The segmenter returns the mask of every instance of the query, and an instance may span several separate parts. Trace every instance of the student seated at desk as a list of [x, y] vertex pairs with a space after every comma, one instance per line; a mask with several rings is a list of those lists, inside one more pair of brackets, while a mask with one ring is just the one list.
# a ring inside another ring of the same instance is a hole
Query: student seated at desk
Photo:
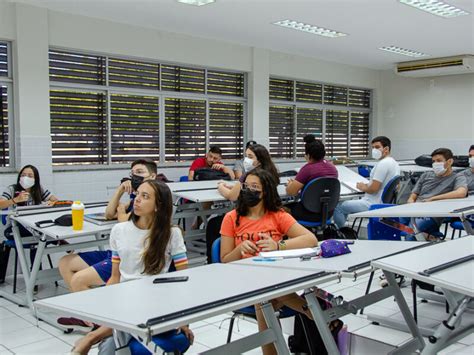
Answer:
[[[110, 237], [110, 245], [112, 252], [112, 274], [106, 286], [122, 282], [142, 278], [146, 276], [166, 273], [173, 260], [176, 270], [186, 269], [188, 264], [183, 236], [179, 227], [172, 225], [172, 195], [166, 184], [157, 181], [147, 180], [138, 187], [133, 209], [129, 221], [117, 224], [113, 227]], [[112, 329], [101, 326], [77, 341], [73, 351], [82, 354], [87, 354], [91, 347], [103, 339], [112, 335]], [[192, 343], [194, 337], [192, 332], [186, 325], [180, 328]], [[109, 339], [105, 348], [115, 350], [113, 339]], [[115, 353], [104, 350], [103, 345], [102, 350], [106, 353]]]
[[[269, 251], [313, 247], [317, 246], [318, 242], [314, 234], [296, 222], [293, 217], [282, 209], [282, 205], [273, 176], [268, 172], [259, 167], [248, 172], [237, 201], [236, 209], [228, 212], [224, 218], [221, 229], [221, 261], [225, 263], [257, 255], [261, 251]], [[272, 301], [275, 309], [285, 305], [297, 311], [305, 314], [311, 318], [310, 312], [306, 310], [306, 303], [304, 299], [296, 294], [290, 294]], [[256, 305], [256, 312], [260, 332], [267, 328], [260, 306]], [[275, 352], [273, 345], [267, 345], [263, 347], [263, 354], [270, 354]], [[284, 240], [285, 235], [288, 239]]]
[[[302, 167], [294, 179], [289, 179], [286, 189], [287, 194], [291, 196], [295, 196], [311, 181], [316, 178], [323, 177], [338, 177], [338, 172], [335, 166], [330, 162], [324, 159], [326, 153], [324, 145], [320, 140], [315, 140], [315, 139], [305, 144], [305, 158], [308, 163]], [[313, 214], [306, 210], [300, 202], [286, 204], [286, 208], [290, 208], [292, 216], [296, 219], [300, 220], [302, 219], [311, 221], [314, 220], [319, 220], [320, 217]]]
[[[105, 251], [95, 250], [97, 251], [82, 252], [75, 254], [70, 254], [61, 258], [58, 265], [60, 273], [66, 284], [72, 292], [76, 292], [89, 289], [91, 287], [104, 285], [108, 280], [111, 274], [112, 269], [111, 254], [110, 250]], [[157, 166], [154, 161], [147, 159], [140, 159], [133, 162], [131, 166], [130, 179], [124, 179], [115, 192], [108, 204], [105, 212], [108, 219], [116, 219], [120, 222], [127, 221], [131, 213], [136, 192], [142, 182], [150, 180], [155, 180], [157, 175]], [[71, 328], [86, 329], [91, 329], [93, 325], [84, 322], [75, 318], [59, 318], [58, 323]], [[126, 192], [131, 197], [129, 202], [125, 204], [120, 203], [121, 198]]]
[[463, 170], [457, 174], [462, 175], [466, 178], [467, 182], [467, 186], [469, 193], [474, 193], [474, 145], [471, 145], [469, 149], [469, 166], [467, 169]]
[[377, 204], [382, 203], [382, 194], [385, 187], [391, 179], [400, 174], [400, 168], [398, 163], [390, 156], [391, 148], [391, 142], [389, 138], [384, 136], [379, 136], [372, 139], [371, 143], [372, 147], [372, 158], [378, 161], [371, 171], [369, 183], [367, 184], [359, 182], [356, 186], [360, 191], [365, 192], [364, 196], [359, 200], [351, 200], [340, 202], [336, 207], [333, 217], [335, 224], [340, 228], [344, 226], [347, 220], [349, 214], [360, 212], [367, 211], [372, 204]]
[[224, 182], [218, 182], [218, 191], [222, 196], [231, 201], [237, 200], [241, 189], [241, 185], [244, 181], [249, 171], [258, 167], [269, 172], [277, 186], [280, 182], [278, 171], [272, 160], [268, 151], [263, 145], [257, 144], [252, 144], [246, 150], [246, 156], [244, 160], [244, 174], [239, 178], [239, 182], [233, 185], [229, 185]]
[[[246, 156], [245, 154], [244, 159], [238, 160], [235, 163], [233, 169], [235, 177], [235, 179], [240, 179], [243, 174], [246, 172], [244, 164]], [[245, 147], [245, 151], [252, 145], [257, 144], [257, 142], [252, 140], [251, 140], [247, 142]]]
[[[462, 198], [466, 196], [467, 192], [467, 183], [464, 175], [454, 173], [452, 168], [453, 160], [453, 154], [451, 150], [446, 148], [439, 148], [432, 152], [433, 170], [424, 173], [417, 182], [410, 196], [406, 203], [422, 202], [426, 202], [449, 199]], [[424, 218], [416, 218], [415, 221], [418, 231], [426, 233], [426, 239], [431, 240], [436, 240], [444, 235], [438, 229], [443, 222], [444, 218], [434, 218], [426, 217]], [[410, 219], [408, 218], [400, 218], [400, 223], [409, 225]]]
[[[0, 209], [10, 209], [16, 206], [28, 206], [46, 204], [50, 205], [59, 199], [41, 185], [39, 171], [34, 165], [26, 165], [19, 172], [16, 183], [8, 186], [1, 195], [0, 200]], [[12, 228], [11, 224], [9, 222], [4, 232], [5, 237], [10, 240], [13, 239]], [[31, 236], [31, 233], [21, 225], [19, 225], [20, 234], [23, 237]], [[30, 259], [32, 264], [36, 253], [36, 249], [30, 249]]]
[[205, 157], [198, 158], [194, 161], [190, 167], [189, 171], [188, 176], [189, 181], [192, 181], [194, 178], [195, 171], [202, 168], [210, 168], [216, 170], [221, 171], [229, 175], [231, 179], [236, 178], [232, 169], [226, 166], [221, 162], [222, 156], [222, 151], [219, 147], [215, 146], [211, 146], [208, 152]]

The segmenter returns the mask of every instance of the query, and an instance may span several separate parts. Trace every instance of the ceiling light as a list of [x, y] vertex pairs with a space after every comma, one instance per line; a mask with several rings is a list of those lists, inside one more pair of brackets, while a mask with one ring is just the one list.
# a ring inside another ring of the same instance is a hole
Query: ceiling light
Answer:
[[177, 2], [189, 5], [200, 6], [207, 5], [215, 2], [217, 0], [176, 0]]
[[304, 23], [292, 20], [283, 20], [272, 23], [275, 25], [281, 26], [283, 27], [301, 31], [317, 35], [334, 38], [337, 37], [347, 36], [347, 34], [340, 32]]
[[441, 17], [450, 18], [470, 14], [468, 12], [456, 7], [441, 1], [433, 0], [399, 0], [400, 3], [408, 5], [414, 7], [418, 9]]
[[400, 48], [401, 47], [391, 46], [384, 46], [377, 49], [387, 51], [392, 53], [413, 57], [420, 57], [429, 56], [429, 55], [424, 53], [412, 50]]

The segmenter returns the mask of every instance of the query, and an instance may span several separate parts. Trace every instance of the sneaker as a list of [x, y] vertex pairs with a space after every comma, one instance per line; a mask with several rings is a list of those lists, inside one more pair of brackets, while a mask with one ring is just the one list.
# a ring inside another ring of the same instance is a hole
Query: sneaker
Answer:
[[72, 317], [62, 317], [57, 319], [57, 323], [66, 328], [85, 333], [87, 333], [97, 328], [96, 324], [87, 323], [82, 320]]

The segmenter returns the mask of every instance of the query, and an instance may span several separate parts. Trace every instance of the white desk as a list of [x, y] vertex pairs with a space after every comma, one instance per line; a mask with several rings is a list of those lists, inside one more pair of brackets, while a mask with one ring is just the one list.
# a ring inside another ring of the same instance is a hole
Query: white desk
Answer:
[[461, 328], [460, 320], [465, 309], [474, 298], [474, 259], [455, 266], [445, 268], [428, 276], [424, 276], [419, 272], [435, 267], [466, 257], [474, 255], [474, 237], [467, 237], [448, 242], [439, 243], [430, 247], [411, 251], [406, 253], [385, 258], [371, 262], [374, 267], [382, 269], [391, 285], [398, 288], [394, 278], [394, 274], [400, 274], [441, 288], [450, 306], [451, 312], [445, 324], [441, 324], [429, 338], [429, 342], [423, 350], [421, 354], [435, 354], [445, 347], [471, 333], [474, 328], [474, 323], [472, 318], [465, 326]]
[[[97, 225], [84, 220], [83, 230], [79, 231], [73, 231], [71, 227], [54, 226], [41, 228], [37, 227], [35, 223], [42, 220], [53, 220], [62, 215], [71, 213], [70, 207], [50, 209], [47, 207], [35, 209], [28, 209], [12, 211], [9, 217], [12, 222], [12, 229], [20, 263], [21, 271], [25, 281], [26, 289], [25, 296], [21, 297], [17, 294], [15, 295], [5, 290], [0, 290], [0, 295], [18, 304], [27, 306], [32, 309], [33, 303], [33, 292], [34, 286], [38, 283], [43, 283], [61, 279], [56, 269], [40, 270], [41, 261], [46, 252], [49, 254], [67, 251], [73, 249], [81, 249], [93, 247], [97, 247], [101, 248], [108, 243], [108, 236], [113, 224], [103, 225]], [[33, 237], [27, 238], [38, 244], [35, 258], [31, 267], [31, 272], [23, 245], [27, 240], [21, 237], [18, 224], [22, 225], [32, 232]], [[105, 211], [105, 202], [99, 207], [93, 207], [89, 208], [86, 203], [85, 213], [100, 213]], [[61, 240], [68, 239], [70, 245], [52, 245], [46, 249], [47, 242]], [[93, 240], [76, 243], [74, 243], [74, 237], [93, 236]]]
[[[153, 284], [152, 280], [156, 277], [151, 277], [87, 291], [47, 299], [35, 302], [36, 307], [52, 310], [61, 314], [75, 317], [130, 333], [154, 351], [148, 344], [150, 336], [216, 315], [269, 300], [319, 283], [333, 280], [336, 276], [323, 273], [307, 272], [299, 270], [287, 270], [278, 274], [269, 269], [227, 264], [213, 264], [173, 273], [173, 276], [189, 275], [189, 281], [181, 283]], [[269, 326], [267, 331], [255, 334], [217, 348], [208, 352], [215, 354], [227, 353], [232, 354], [241, 353], [270, 342], [274, 342], [280, 354], [290, 354], [270, 303], [265, 303], [263, 310]]]
[[[468, 234], [474, 234], [474, 231], [468, 217], [474, 214], [474, 196], [469, 196], [462, 199], [456, 199], [427, 202], [421, 202], [394, 206], [386, 208], [367, 211], [351, 214], [352, 217], [357, 218], [367, 218], [376, 217], [380, 218], [401, 217], [409, 217], [413, 218], [422, 217], [460, 218], [464, 227]], [[464, 211], [454, 212], [455, 210], [469, 207], [473, 207]]]

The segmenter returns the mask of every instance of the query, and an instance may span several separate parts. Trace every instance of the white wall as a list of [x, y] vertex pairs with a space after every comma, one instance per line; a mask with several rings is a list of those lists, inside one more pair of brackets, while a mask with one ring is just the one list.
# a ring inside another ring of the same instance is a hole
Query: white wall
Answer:
[[474, 143], [474, 74], [445, 76], [429, 78], [406, 78], [395, 75], [393, 72], [388, 71], [381, 73], [381, 101], [382, 111], [378, 119], [379, 127], [378, 131], [392, 138], [394, 156], [400, 158], [412, 158], [422, 154], [429, 154], [435, 149], [441, 147], [448, 147], [456, 154], [466, 154], [470, 145]]

